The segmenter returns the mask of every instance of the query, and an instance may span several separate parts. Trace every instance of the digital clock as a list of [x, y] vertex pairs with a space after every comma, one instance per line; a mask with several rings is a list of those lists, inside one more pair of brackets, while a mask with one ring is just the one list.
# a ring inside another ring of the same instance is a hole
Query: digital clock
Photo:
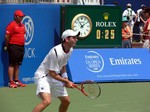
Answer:
[[96, 39], [102, 39], [100, 38], [107, 39], [115, 39], [115, 30], [113, 29], [109, 30], [100, 31], [102, 30], [96, 30]]

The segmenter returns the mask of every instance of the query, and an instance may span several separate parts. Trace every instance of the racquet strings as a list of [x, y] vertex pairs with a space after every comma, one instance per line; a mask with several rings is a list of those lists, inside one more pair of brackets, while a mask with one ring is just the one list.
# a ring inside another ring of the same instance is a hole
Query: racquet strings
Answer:
[[84, 91], [84, 92], [88, 97], [93, 98], [98, 98], [96, 97], [100, 96], [101, 91], [100, 86], [96, 83], [91, 81], [87, 81], [83, 83], [82, 87]]

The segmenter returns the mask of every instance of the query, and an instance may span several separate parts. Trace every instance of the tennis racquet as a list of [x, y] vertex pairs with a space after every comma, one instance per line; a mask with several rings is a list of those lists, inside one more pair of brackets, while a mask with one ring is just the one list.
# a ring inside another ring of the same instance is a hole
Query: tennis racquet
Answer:
[[101, 89], [99, 85], [97, 85], [99, 84], [91, 80], [87, 80], [78, 85], [74, 85], [74, 87], [80, 91], [86, 96], [92, 99], [95, 99], [99, 97], [101, 93]]

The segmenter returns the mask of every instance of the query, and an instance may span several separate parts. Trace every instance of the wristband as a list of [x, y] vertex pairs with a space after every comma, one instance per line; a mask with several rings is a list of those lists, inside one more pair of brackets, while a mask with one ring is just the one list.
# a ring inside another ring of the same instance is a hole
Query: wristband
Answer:
[[68, 76], [66, 72], [62, 74], [63, 79], [64, 78], [68, 78]]

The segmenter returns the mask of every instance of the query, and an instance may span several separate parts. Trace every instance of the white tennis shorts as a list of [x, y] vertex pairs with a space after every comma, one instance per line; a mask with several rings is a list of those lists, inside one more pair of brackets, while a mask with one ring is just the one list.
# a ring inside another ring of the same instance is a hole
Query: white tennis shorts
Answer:
[[68, 96], [68, 91], [67, 93], [66, 87], [64, 87], [63, 83], [54, 79], [49, 76], [47, 76], [45, 77], [36, 79], [35, 77], [35, 82], [37, 86], [36, 95], [39, 96], [39, 93], [45, 92], [46, 93], [50, 93], [52, 96], [53, 97]]

